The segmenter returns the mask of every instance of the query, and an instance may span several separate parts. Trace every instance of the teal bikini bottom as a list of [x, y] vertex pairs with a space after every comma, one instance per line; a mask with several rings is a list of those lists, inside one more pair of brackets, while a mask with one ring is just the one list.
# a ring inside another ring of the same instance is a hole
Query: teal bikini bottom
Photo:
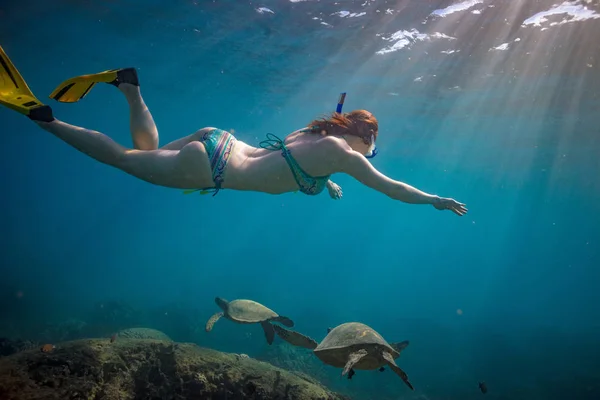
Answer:
[[209, 160], [212, 173], [212, 178], [215, 186], [211, 188], [184, 190], [185, 195], [199, 190], [201, 194], [206, 194], [212, 191], [214, 192], [213, 196], [217, 194], [221, 187], [224, 180], [223, 178], [232, 149], [237, 139], [228, 132], [220, 129], [212, 129], [204, 134], [199, 140], [205, 147]]

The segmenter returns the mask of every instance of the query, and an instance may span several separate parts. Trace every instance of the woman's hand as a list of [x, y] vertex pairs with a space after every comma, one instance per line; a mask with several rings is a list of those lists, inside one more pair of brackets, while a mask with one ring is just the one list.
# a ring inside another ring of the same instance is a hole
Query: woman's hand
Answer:
[[456, 214], [462, 216], [466, 214], [468, 210], [463, 203], [460, 203], [450, 198], [445, 198], [439, 197], [433, 204], [434, 207], [439, 210], [450, 210]]
[[335, 200], [343, 198], [342, 197], [342, 191], [341, 187], [330, 180], [329, 180], [327, 184], [327, 187], [330, 197]]

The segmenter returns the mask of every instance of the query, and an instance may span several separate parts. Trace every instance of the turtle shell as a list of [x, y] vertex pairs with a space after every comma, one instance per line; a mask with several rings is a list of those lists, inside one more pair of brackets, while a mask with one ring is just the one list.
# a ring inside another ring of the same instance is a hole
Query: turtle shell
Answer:
[[370, 327], [364, 324], [356, 322], [351, 322], [342, 324], [331, 330], [321, 343], [314, 349], [315, 355], [324, 362], [335, 367], [343, 368], [347, 363], [349, 355], [354, 352], [363, 349], [367, 351], [368, 355], [362, 358], [353, 368], [356, 369], [375, 369], [387, 364], [380, 354], [384, 351], [389, 352], [395, 360], [400, 354], [378, 333]]
[[241, 300], [234, 300], [228, 303], [226, 312], [226, 316], [237, 322], [244, 323], [256, 323], [269, 320], [279, 316], [277, 313], [261, 304], [251, 300], [239, 299]]

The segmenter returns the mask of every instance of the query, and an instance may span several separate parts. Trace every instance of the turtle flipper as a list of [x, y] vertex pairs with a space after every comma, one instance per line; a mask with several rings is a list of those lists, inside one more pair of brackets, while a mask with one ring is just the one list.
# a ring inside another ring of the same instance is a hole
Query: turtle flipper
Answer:
[[349, 380], [353, 378], [352, 377], [356, 374], [355, 373], [354, 369], [350, 369], [348, 373], [348, 378]]
[[275, 332], [272, 324], [267, 321], [264, 321], [260, 323], [264, 331], [267, 342], [270, 346], [273, 343]]
[[277, 325], [273, 325], [274, 330], [280, 338], [295, 346], [301, 347], [313, 350], [318, 346], [317, 342], [311, 338], [300, 333], [295, 331], [286, 329], [281, 327]]
[[414, 391], [414, 388], [410, 382], [406, 373], [399, 367], [397, 365], [394, 360], [392, 355], [389, 352], [385, 351], [381, 353], [383, 357], [389, 366], [404, 382], [410, 389]]
[[224, 314], [223, 312], [218, 312], [216, 313], [210, 317], [206, 324], [205, 328], [206, 332], [210, 332], [212, 329], [214, 325]]
[[215, 297], [215, 303], [224, 311], [226, 311], [229, 303], [228, 301], [224, 299], [219, 297]]
[[289, 318], [284, 316], [279, 316], [277, 317], [272, 319], [272, 321], [278, 322], [282, 324], [287, 327], [292, 327], [294, 326], [294, 322]]
[[395, 343], [391, 343], [390, 346], [395, 350], [400, 353], [403, 350], [409, 345], [409, 341], [407, 340], [404, 341]]
[[364, 357], [369, 353], [364, 349], [362, 349], [357, 351], [350, 354], [348, 358], [348, 360], [342, 372], [342, 376], [346, 375], [351, 369], [352, 371], [352, 367]]

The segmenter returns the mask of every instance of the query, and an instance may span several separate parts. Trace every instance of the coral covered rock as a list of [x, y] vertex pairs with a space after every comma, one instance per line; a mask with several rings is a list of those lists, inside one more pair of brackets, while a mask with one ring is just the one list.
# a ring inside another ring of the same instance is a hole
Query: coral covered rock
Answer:
[[151, 339], [158, 340], [171, 341], [171, 338], [162, 332], [154, 329], [148, 328], [130, 328], [118, 332], [118, 338], [145, 339]]
[[165, 341], [146, 339], [119, 339], [112, 343], [106, 339], [87, 339], [57, 344], [54, 351], [47, 353], [34, 349], [28, 350], [0, 359], [0, 400], [34, 400], [93, 399], [102, 400], [157, 399], [189, 400], [200, 399], [325, 399], [330, 400], [343, 398], [318, 384], [264, 362], [199, 347], [193, 344], [182, 344]]
[[5, 338], [0, 338], [0, 357], [8, 356], [21, 351], [33, 348], [38, 348], [38, 343], [29, 341], [17, 340], [12, 340]]
[[[293, 346], [283, 342], [283, 344], [275, 344], [266, 348], [255, 357], [258, 359], [267, 362], [281, 368], [288, 370], [307, 374], [316, 378], [322, 382], [327, 383], [328, 377], [332, 374], [328, 374], [327, 367], [316, 357], [311, 350]], [[339, 378], [336, 373], [336, 378]]]

